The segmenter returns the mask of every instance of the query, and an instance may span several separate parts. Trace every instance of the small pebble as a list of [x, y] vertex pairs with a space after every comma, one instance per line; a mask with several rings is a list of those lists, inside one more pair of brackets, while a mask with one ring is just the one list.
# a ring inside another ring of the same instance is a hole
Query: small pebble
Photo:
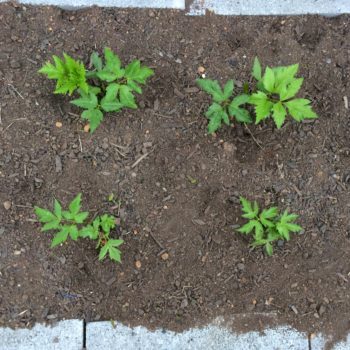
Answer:
[[3, 204], [3, 205], [5, 209], [5, 210], [9, 210], [10, 209], [12, 205], [10, 201], [5, 201]]
[[169, 254], [165, 252], [165, 254], [164, 252], [161, 256], [162, 260], [165, 260], [163, 261], [168, 260], [169, 256]]

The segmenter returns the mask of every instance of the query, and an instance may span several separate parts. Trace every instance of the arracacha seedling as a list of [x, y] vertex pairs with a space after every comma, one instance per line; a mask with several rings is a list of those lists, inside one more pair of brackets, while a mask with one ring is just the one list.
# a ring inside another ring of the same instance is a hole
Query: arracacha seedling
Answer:
[[208, 129], [208, 133], [212, 133], [218, 130], [223, 123], [230, 125], [232, 116], [239, 122], [246, 123], [251, 123], [252, 121], [248, 111], [243, 107], [249, 100], [249, 95], [245, 94], [242, 94], [232, 98], [234, 88], [234, 84], [233, 80], [229, 80], [225, 85], [223, 90], [217, 80], [203, 79], [197, 79], [197, 83], [201, 89], [209, 94], [212, 98], [213, 102], [208, 109], [205, 115], [209, 120]]
[[299, 217], [295, 214], [289, 214], [286, 209], [281, 215], [277, 207], [273, 207], [260, 211], [257, 201], [253, 203], [242, 197], [240, 197], [243, 213], [242, 217], [249, 220], [248, 222], [238, 229], [238, 232], [245, 234], [249, 234], [253, 236], [254, 242], [250, 245], [253, 247], [264, 246], [267, 253], [270, 257], [273, 253], [273, 242], [280, 240], [290, 241], [290, 232], [295, 233], [299, 232], [303, 229], [293, 222]]
[[288, 66], [275, 67], [275, 68], [266, 67], [264, 75], [262, 75], [262, 68], [257, 56], [254, 61], [252, 76], [257, 80], [257, 91], [250, 96], [249, 103], [255, 106], [256, 124], [272, 115], [272, 117], [278, 129], [281, 128], [288, 114], [298, 122], [300, 122], [305, 119], [313, 119], [319, 117], [312, 109], [310, 105], [311, 101], [303, 98], [295, 98], [303, 83], [303, 78], [296, 78], [295, 76], [299, 68], [299, 64], [295, 64]]
[[124, 108], [137, 109], [134, 93], [142, 94], [142, 89], [140, 85], [145, 85], [148, 78], [154, 74], [153, 70], [145, 66], [142, 66], [139, 60], [135, 60], [122, 69], [120, 58], [109, 48], [104, 48], [104, 62], [97, 52], [93, 52], [90, 59], [93, 70], [91, 71], [87, 70], [83, 63], [75, 60], [67, 54], [63, 54], [64, 58], [63, 60], [56, 56], [53, 56], [54, 64], [47, 62], [38, 72], [44, 74], [49, 78], [56, 80], [56, 88], [54, 93], [59, 94], [67, 94], [72, 95], [75, 90], [79, 93], [80, 97], [70, 102], [83, 109], [82, 118], [88, 120], [90, 125], [90, 132], [94, 132], [102, 121], [105, 112], [118, 112]]
[[114, 261], [121, 262], [121, 253], [118, 247], [124, 242], [120, 239], [111, 239], [110, 234], [111, 230], [115, 228], [116, 224], [116, 218], [108, 214], [98, 216], [89, 224], [84, 224], [90, 213], [81, 211], [81, 194], [78, 194], [69, 205], [67, 210], [63, 210], [59, 201], [55, 199], [53, 212], [46, 209], [35, 207], [35, 213], [40, 223], [43, 225], [41, 229], [42, 232], [53, 230], [56, 232], [51, 244], [51, 248], [65, 242], [70, 238], [76, 242], [79, 238], [88, 238], [98, 241], [96, 248], [100, 250], [99, 256], [99, 260], [103, 260], [108, 253], [110, 259]]

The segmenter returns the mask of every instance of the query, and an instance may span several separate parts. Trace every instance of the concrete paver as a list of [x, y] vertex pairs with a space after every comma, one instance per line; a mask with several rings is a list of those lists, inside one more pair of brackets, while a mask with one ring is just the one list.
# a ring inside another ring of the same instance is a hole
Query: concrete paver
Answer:
[[214, 325], [210, 325], [206, 327], [190, 329], [181, 333], [177, 333], [166, 330], [162, 330], [150, 331], [143, 327], [130, 328], [116, 322], [114, 329], [111, 322], [94, 322], [87, 324], [86, 339], [86, 345], [88, 350], [97, 350], [101, 349], [118, 350], [197, 350], [209, 349], [222, 350], [308, 350], [308, 340], [307, 335], [287, 327], [281, 327], [265, 330], [263, 334], [256, 332], [251, 332], [243, 334], [238, 334], [231, 332], [227, 329]]
[[66, 320], [58, 322], [55, 326], [47, 326], [39, 324], [35, 325], [32, 329], [18, 329], [14, 330], [9, 328], [0, 328], [0, 350], [81, 350], [83, 346], [83, 320]]

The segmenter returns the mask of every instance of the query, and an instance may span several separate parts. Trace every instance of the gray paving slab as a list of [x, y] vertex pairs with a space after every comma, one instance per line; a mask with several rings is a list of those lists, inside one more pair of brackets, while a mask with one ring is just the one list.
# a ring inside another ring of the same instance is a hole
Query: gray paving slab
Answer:
[[[327, 338], [320, 334], [319, 333], [316, 337], [311, 340], [311, 350], [325, 350], [326, 346]], [[350, 348], [350, 335], [349, 333], [346, 340], [339, 342], [332, 347], [332, 350], [349, 350]]]
[[64, 320], [51, 327], [39, 324], [35, 325], [32, 329], [18, 329], [14, 330], [9, 328], [0, 328], [0, 350], [81, 350], [83, 346], [83, 321], [79, 320]]
[[210, 349], [221, 350], [308, 350], [308, 342], [307, 335], [287, 327], [279, 327], [275, 329], [268, 329], [262, 334], [255, 332], [251, 332], [239, 335], [215, 324], [202, 328], [195, 328], [179, 333], [166, 330], [162, 330], [150, 331], [143, 327], [130, 328], [117, 323], [113, 329], [112, 322], [95, 322], [87, 324], [86, 335], [86, 346], [88, 350], [98, 350], [102, 349], [117, 350], [196, 350]]
[[289, 15], [306, 14], [337, 15], [345, 13], [350, 13], [350, 0], [195, 0], [190, 7], [189, 15], [203, 15], [207, 9], [219, 15]]

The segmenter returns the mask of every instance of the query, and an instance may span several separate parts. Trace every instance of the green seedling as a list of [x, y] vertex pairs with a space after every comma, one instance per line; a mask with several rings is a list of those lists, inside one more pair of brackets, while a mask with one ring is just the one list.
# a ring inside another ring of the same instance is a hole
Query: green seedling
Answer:
[[275, 67], [275, 68], [266, 67], [264, 74], [262, 76], [262, 68], [257, 56], [254, 61], [252, 75], [257, 81], [257, 91], [250, 96], [249, 103], [255, 106], [256, 124], [272, 115], [272, 117], [278, 129], [281, 128], [288, 114], [298, 122], [300, 122], [305, 119], [313, 119], [319, 117], [312, 109], [310, 105], [311, 101], [303, 98], [295, 98], [303, 83], [303, 78], [296, 78], [295, 76], [299, 68], [299, 64], [295, 64], [288, 66]]
[[145, 85], [148, 78], [154, 74], [153, 70], [145, 66], [142, 66], [139, 60], [134, 60], [123, 69], [120, 58], [109, 48], [104, 48], [104, 60], [99, 56], [97, 52], [92, 53], [90, 60], [93, 70], [87, 70], [83, 63], [75, 60], [67, 54], [63, 54], [64, 58], [63, 60], [56, 56], [53, 56], [54, 64], [47, 62], [38, 72], [44, 74], [50, 79], [57, 80], [55, 94], [67, 94], [72, 95], [75, 90], [81, 96], [70, 102], [83, 109], [82, 118], [88, 120], [90, 125], [90, 131], [93, 132], [99, 126], [103, 119], [105, 112], [119, 112], [124, 108], [137, 109], [134, 93], [142, 94], [142, 90], [141, 85]]
[[299, 216], [295, 214], [289, 214], [286, 209], [281, 215], [277, 207], [273, 207], [260, 211], [257, 201], [253, 203], [242, 197], [240, 197], [243, 213], [242, 217], [249, 220], [248, 222], [238, 229], [239, 233], [252, 235], [254, 240], [251, 246], [253, 247], [264, 246], [267, 253], [270, 257], [273, 253], [273, 242], [277, 240], [283, 240], [290, 241], [290, 232], [295, 233], [299, 232], [303, 229], [298, 225], [294, 223]]
[[233, 98], [234, 84], [233, 80], [229, 80], [222, 89], [218, 81], [207, 79], [197, 79], [197, 83], [201, 89], [209, 94], [212, 98], [213, 102], [208, 109], [205, 115], [209, 120], [208, 128], [208, 132], [212, 133], [219, 129], [223, 123], [230, 125], [230, 120], [233, 116], [238, 122], [247, 123], [251, 123], [252, 121], [248, 111], [243, 107], [250, 99], [249, 95], [245, 94], [239, 95]]
[[80, 238], [88, 238], [98, 241], [96, 248], [100, 249], [99, 260], [103, 260], [108, 253], [111, 260], [121, 262], [121, 253], [118, 248], [123, 242], [123, 240], [110, 238], [110, 231], [116, 227], [116, 218], [110, 215], [106, 214], [97, 217], [89, 224], [85, 223], [90, 213], [81, 211], [81, 194], [78, 194], [69, 205], [67, 210], [63, 210], [59, 201], [55, 199], [53, 212], [43, 208], [35, 207], [35, 213], [39, 221], [42, 225], [41, 232], [53, 230], [57, 231], [56, 232], [51, 244], [51, 248], [55, 247], [60, 244], [66, 242], [69, 237], [76, 242]]

